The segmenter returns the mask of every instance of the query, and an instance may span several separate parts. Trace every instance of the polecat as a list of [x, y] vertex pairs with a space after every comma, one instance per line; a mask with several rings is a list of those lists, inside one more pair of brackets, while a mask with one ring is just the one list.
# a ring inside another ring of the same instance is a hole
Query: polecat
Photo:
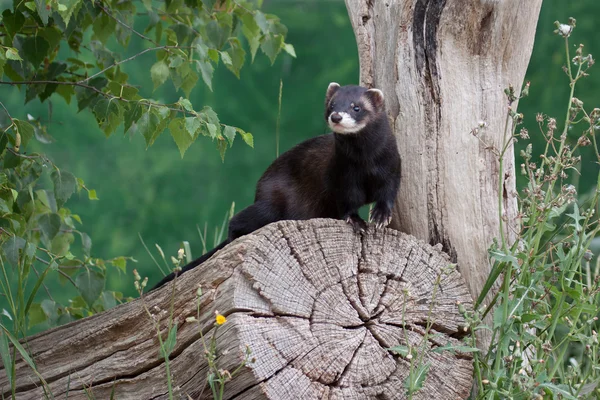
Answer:
[[[384, 96], [380, 90], [354, 86], [341, 86], [336, 83], [330, 83], [326, 92], [325, 107], [325, 118], [333, 133], [311, 138], [297, 145], [277, 158], [267, 169], [258, 182], [254, 203], [234, 216], [229, 223], [228, 238], [214, 249], [182, 268], [182, 273], [202, 263], [227, 244], [239, 237], [250, 233], [270, 223], [281, 220], [301, 220], [313, 218], [329, 218], [342, 219], [350, 223], [356, 232], [364, 232], [367, 227], [365, 222], [357, 213], [361, 206], [375, 202], [370, 217], [378, 229], [391, 222], [392, 206], [399, 188], [401, 164], [396, 142], [390, 128], [384, 107]], [[173, 272], [157, 284], [155, 288], [175, 278]]]

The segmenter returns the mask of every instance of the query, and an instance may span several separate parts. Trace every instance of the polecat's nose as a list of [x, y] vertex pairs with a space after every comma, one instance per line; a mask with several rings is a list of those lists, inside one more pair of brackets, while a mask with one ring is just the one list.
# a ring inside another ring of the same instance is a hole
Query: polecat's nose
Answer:
[[332, 122], [334, 123], [338, 123], [342, 121], [342, 119], [343, 119], [341, 115], [335, 112], [333, 113], [332, 113], [330, 117]]

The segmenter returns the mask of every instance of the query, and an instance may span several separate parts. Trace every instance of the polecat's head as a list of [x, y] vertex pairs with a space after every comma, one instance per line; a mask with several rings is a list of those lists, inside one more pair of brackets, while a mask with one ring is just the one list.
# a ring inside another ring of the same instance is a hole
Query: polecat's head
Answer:
[[358, 86], [346, 86], [342, 87], [338, 84], [333, 82], [328, 85], [325, 103], [325, 118], [329, 126], [335, 133], [342, 134], [352, 134], [360, 131], [379, 114], [384, 111], [384, 96], [380, 89], [368, 89]]

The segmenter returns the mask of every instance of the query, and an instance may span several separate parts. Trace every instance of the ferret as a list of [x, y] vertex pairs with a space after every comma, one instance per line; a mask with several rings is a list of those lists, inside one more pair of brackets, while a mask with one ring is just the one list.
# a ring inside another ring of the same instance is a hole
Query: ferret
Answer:
[[[356, 232], [364, 232], [368, 227], [358, 213], [359, 208], [365, 204], [374, 203], [370, 216], [377, 229], [388, 225], [391, 221], [393, 204], [400, 186], [401, 162], [395, 138], [392, 133], [385, 111], [383, 91], [356, 86], [341, 86], [333, 81], [327, 88], [325, 103], [325, 119], [333, 132], [306, 140], [279, 156], [267, 169], [257, 183], [254, 203], [237, 214], [230, 220], [227, 239], [209, 252], [182, 268], [181, 274], [201, 264], [226, 245], [239, 237], [250, 233], [270, 223], [281, 220], [302, 220], [314, 218], [330, 218], [346, 220]], [[174, 272], [159, 282], [154, 288], [158, 288], [175, 277]]]

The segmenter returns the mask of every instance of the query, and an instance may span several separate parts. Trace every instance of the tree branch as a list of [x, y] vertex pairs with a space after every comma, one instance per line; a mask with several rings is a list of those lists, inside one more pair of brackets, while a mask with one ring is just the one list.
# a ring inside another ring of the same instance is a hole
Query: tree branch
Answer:
[[114, 20], [119, 24], [138, 36], [139, 37], [152, 43], [156, 46], [160, 46], [160, 44], [149, 37], [142, 34], [131, 27], [117, 18], [113, 15], [104, 7], [99, 3], [101, 2], [97, 2], [98, 7], [108, 16]]
[[92, 75], [86, 78], [81, 80], [76, 83], [82, 84], [90, 80], [112, 68], [116, 67], [124, 63], [132, 60], [148, 52], [162, 49], [167, 50], [173, 48], [179, 49], [188, 47], [174, 46], [159, 46], [157, 47], [149, 48], [142, 51], [128, 58], [115, 63]]
[[184, 114], [197, 116], [195, 112], [184, 110], [186, 109], [171, 107], [161, 103], [139, 100], [130, 100], [104, 92], [92, 86], [80, 83], [79, 82], [63, 81], [35, 80], [30, 80], [28, 81], [14, 81], [10, 82], [6, 81], [0, 81], [0, 85], [18, 85], [53, 84], [73, 86], [82, 87], [93, 91], [110, 100], [118, 100], [129, 103], [136, 103], [150, 107], [165, 107], [172, 111], [180, 112]]

